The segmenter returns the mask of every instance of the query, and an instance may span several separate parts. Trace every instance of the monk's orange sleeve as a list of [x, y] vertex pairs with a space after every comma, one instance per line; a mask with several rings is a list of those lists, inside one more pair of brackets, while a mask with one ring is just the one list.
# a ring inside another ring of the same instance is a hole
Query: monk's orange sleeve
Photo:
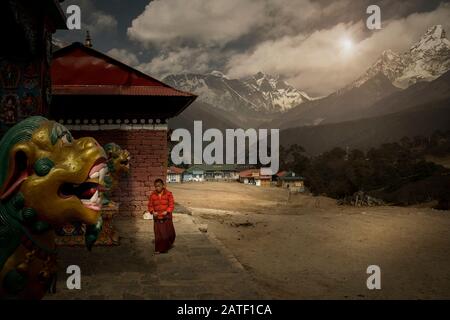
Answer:
[[174, 210], [174, 198], [172, 193], [169, 193], [168, 196], [168, 207], [167, 212], [168, 212], [172, 213]]

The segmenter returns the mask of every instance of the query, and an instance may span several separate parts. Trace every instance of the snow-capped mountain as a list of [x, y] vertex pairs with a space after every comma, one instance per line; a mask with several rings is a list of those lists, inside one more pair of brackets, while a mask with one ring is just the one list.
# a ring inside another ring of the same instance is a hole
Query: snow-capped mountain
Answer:
[[404, 89], [420, 81], [431, 81], [436, 79], [442, 75], [450, 69], [450, 42], [446, 37], [445, 31], [441, 25], [437, 25], [428, 29], [421, 39], [416, 43], [406, 52], [398, 54], [391, 50], [384, 51], [377, 61], [358, 79], [338, 92], [347, 91], [355, 87], [359, 87], [373, 77], [380, 73], [387, 77], [395, 86]]
[[268, 103], [270, 109], [277, 111], [286, 111], [304, 102], [313, 100], [307, 93], [300, 91], [287, 83], [287, 82], [280, 80], [279, 76], [275, 77], [260, 72], [255, 75], [243, 80], [244, 83], [252, 90], [261, 92], [264, 98]]
[[446, 37], [446, 33], [440, 24], [429, 29], [425, 35], [421, 39], [421, 40], [411, 47], [408, 53], [406, 53], [404, 58], [406, 63], [406, 66], [401, 76], [397, 78], [394, 84], [402, 88], [405, 88], [419, 81], [431, 81], [436, 79], [442, 75], [450, 69], [450, 42]]
[[286, 111], [304, 102], [312, 100], [306, 93], [298, 90], [279, 78], [265, 74], [260, 72], [253, 76], [243, 79], [230, 79], [222, 73], [217, 70], [207, 74], [186, 74], [170, 75], [163, 79], [163, 81], [177, 88], [195, 93], [199, 96], [198, 100], [223, 110], [240, 112], [245, 111], [271, 113]]
[[382, 74], [388, 78], [392, 82], [393, 82], [402, 75], [405, 68], [406, 64], [405, 60], [402, 55], [397, 55], [394, 51], [390, 50], [385, 50], [381, 55], [377, 61], [366, 71], [364, 75], [346, 87], [348, 89], [359, 87], [377, 75]]

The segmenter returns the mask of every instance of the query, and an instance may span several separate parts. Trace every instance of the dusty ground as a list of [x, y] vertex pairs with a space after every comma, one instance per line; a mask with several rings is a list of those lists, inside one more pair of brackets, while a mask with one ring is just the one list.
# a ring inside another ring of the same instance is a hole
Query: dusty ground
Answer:
[[[83, 247], [59, 247], [58, 252], [58, 264], [59, 268], [56, 294], [47, 294], [46, 299], [58, 300], [77, 299], [89, 300], [118, 299], [132, 300], [153, 299], [163, 300], [170, 299], [236, 299], [240, 300], [257, 299], [266, 299], [265, 290], [234, 260], [232, 255], [211, 235], [200, 232], [192, 217], [185, 214], [175, 214], [174, 219], [177, 235], [175, 246], [167, 254], [155, 255], [153, 251], [153, 220], [133, 219], [125, 217], [115, 218], [114, 225], [121, 238], [121, 245], [116, 247], [107, 247], [95, 246], [91, 253]], [[81, 277], [81, 288], [72, 290], [67, 288], [68, 277], [66, 270], [69, 265], [76, 265], [80, 267]]]
[[[450, 212], [441, 212], [426, 208], [410, 208], [388, 207], [368, 208], [338, 207], [332, 199], [299, 195], [288, 197], [287, 191], [276, 188], [266, 189], [234, 183], [192, 183], [168, 185], [178, 203], [189, 208], [197, 222], [207, 224], [209, 230], [231, 251], [254, 278], [274, 298], [299, 299], [303, 298], [376, 299], [396, 298], [403, 299], [450, 299]], [[368, 291], [366, 284], [367, 277], [366, 270], [369, 265], [378, 265], [381, 269], [381, 291]]]

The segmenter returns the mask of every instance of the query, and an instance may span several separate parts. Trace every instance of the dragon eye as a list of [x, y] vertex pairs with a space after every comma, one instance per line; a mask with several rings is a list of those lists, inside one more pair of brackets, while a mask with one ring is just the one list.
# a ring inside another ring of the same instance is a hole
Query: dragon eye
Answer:
[[61, 141], [62, 141], [64, 145], [71, 145], [73, 140], [71, 135], [69, 133], [65, 133], [65, 134], [61, 136]]

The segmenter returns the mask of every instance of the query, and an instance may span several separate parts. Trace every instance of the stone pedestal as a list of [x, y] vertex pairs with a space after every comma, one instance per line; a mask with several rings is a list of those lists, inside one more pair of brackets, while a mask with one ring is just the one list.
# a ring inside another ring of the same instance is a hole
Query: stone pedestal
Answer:
[[[119, 213], [119, 204], [111, 202], [108, 206], [103, 206], [102, 212], [103, 224], [102, 230], [94, 246], [114, 246], [120, 244], [119, 236], [113, 225], [113, 217]], [[86, 226], [82, 224], [79, 225], [69, 224], [56, 231], [56, 244], [60, 246], [85, 246], [85, 238], [84, 240]]]
[[113, 219], [119, 212], [119, 204], [117, 203], [111, 202], [108, 206], [104, 206], [102, 210], [103, 226], [101, 233], [98, 240], [97, 239], [96, 245], [111, 245], [119, 245], [120, 243], [118, 232], [114, 228], [113, 223]]

